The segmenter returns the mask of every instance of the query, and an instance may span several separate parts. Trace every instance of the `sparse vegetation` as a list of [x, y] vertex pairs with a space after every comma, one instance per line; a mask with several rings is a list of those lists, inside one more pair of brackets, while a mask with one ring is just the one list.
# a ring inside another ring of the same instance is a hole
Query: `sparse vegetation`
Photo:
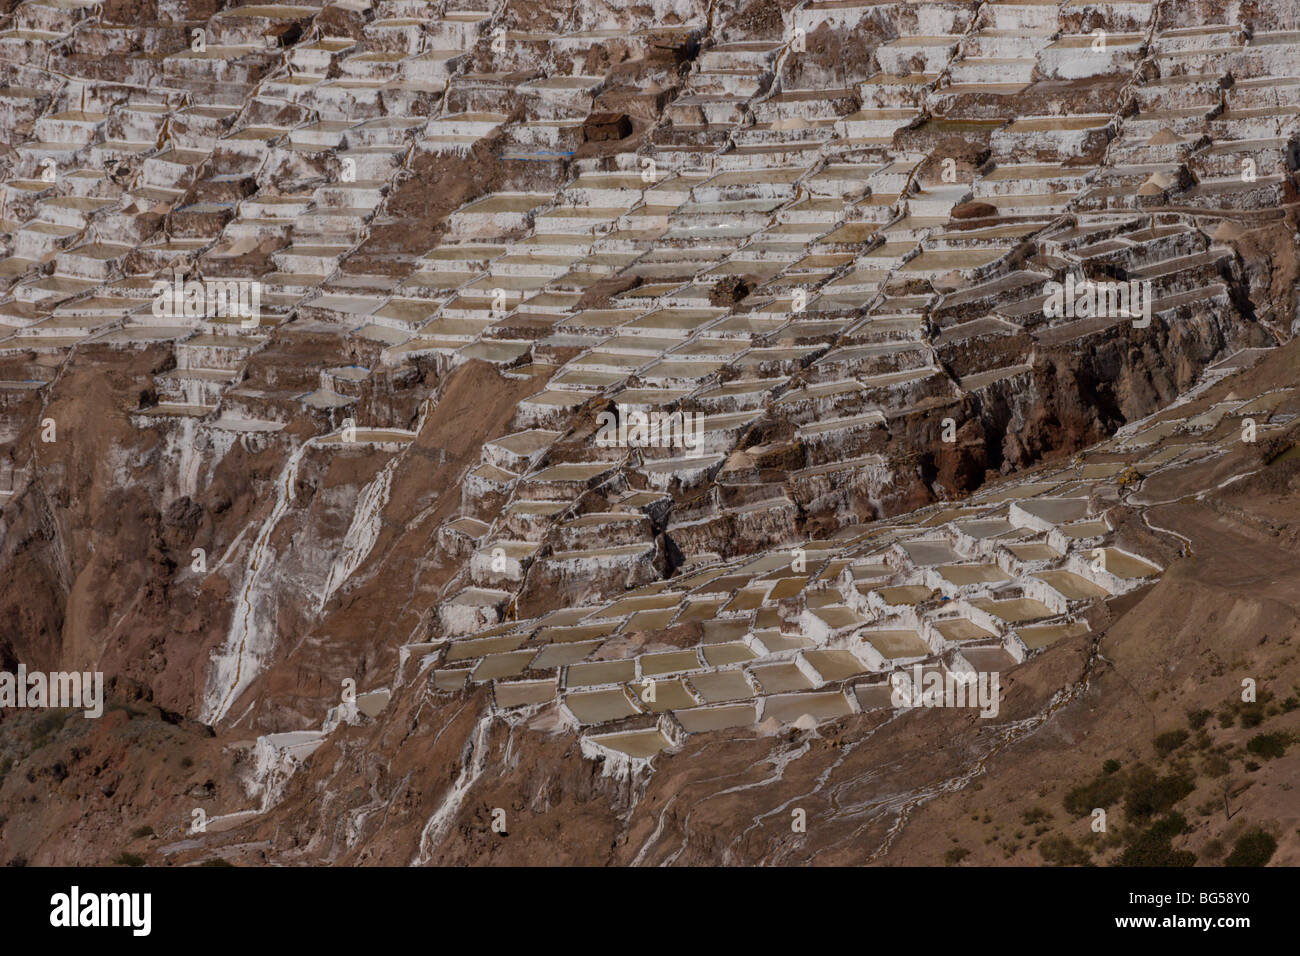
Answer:
[[1279, 733], [1261, 734], [1252, 737], [1247, 744], [1248, 752], [1267, 759], [1274, 759], [1284, 756], [1287, 748], [1291, 742], [1289, 734]]
[[1051, 865], [1058, 866], [1081, 866], [1092, 865], [1091, 855], [1086, 847], [1075, 843], [1070, 837], [1062, 835], [1055, 835], [1043, 839], [1038, 846], [1038, 850], [1044, 861]]
[[1025, 810], [1022, 814], [1022, 821], [1027, 825], [1032, 825], [1050, 819], [1052, 815], [1048, 810], [1036, 806]]
[[1093, 809], [1099, 807], [1106, 808], [1115, 804], [1124, 793], [1124, 780], [1122, 775], [1106, 771], [1103, 765], [1103, 772], [1090, 782], [1074, 788], [1067, 792], [1063, 799], [1064, 809], [1075, 817], [1081, 817], [1091, 813]]
[[1274, 836], [1261, 828], [1255, 827], [1238, 837], [1232, 851], [1224, 861], [1224, 866], [1237, 867], [1255, 867], [1267, 865], [1277, 848], [1277, 842]]
[[1244, 702], [1234, 699], [1227, 702], [1218, 714], [1219, 725], [1224, 728], [1234, 727], [1239, 720], [1243, 728], [1249, 729], [1259, 726], [1267, 717], [1282, 711], [1281, 707], [1274, 703], [1274, 696], [1271, 691], [1261, 690], [1256, 701]]
[[1153, 744], [1159, 757], [1165, 758], [1184, 744], [1190, 735], [1186, 729], [1176, 729], [1161, 734], [1154, 738]]
[[1177, 773], [1160, 776], [1148, 768], [1138, 767], [1129, 776], [1124, 808], [1126, 816], [1134, 822], [1143, 822], [1160, 813], [1166, 812], [1195, 789], [1195, 783], [1189, 774]]
[[143, 866], [145, 862], [144, 858], [136, 854], [128, 852], [122, 852], [114, 859], [113, 863], [120, 866], [135, 867]]
[[1206, 777], [1217, 778], [1225, 775], [1231, 770], [1231, 765], [1228, 759], [1220, 753], [1212, 753], [1203, 757], [1201, 763], [1201, 771]]
[[1123, 866], [1159, 866], [1163, 867], [1194, 866], [1197, 856], [1189, 851], [1175, 850], [1172, 845], [1173, 838], [1189, 831], [1186, 819], [1181, 813], [1169, 813], [1149, 826], [1132, 834], [1116, 865]]
[[51, 737], [59, 733], [65, 725], [69, 715], [69, 710], [55, 709], [42, 714], [40, 718], [34, 722], [29, 731], [32, 742], [32, 750], [39, 750], [48, 744]]
[[1200, 858], [1208, 862], [1216, 863], [1223, 858], [1226, 848], [1221, 840], [1215, 838], [1208, 841], [1202, 848]]

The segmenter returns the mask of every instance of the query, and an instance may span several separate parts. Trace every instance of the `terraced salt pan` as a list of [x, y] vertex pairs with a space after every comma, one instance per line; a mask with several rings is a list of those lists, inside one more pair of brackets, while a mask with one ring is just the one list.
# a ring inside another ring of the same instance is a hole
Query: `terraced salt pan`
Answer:
[[445, 662], [455, 662], [473, 659], [487, 655], [513, 650], [523, 643], [524, 637], [520, 635], [507, 635], [470, 640], [458, 640], [450, 644], [445, 655]]
[[517, 676], [525, 670], [534, 656], [534, 652], [531, 649], [485, 656], [473, 670], [470, 678], [476, 683], [481, 683], [489, 680]]
[[752, 726], [757, 723], [757, 709], [754, 704], [736, 704], [730, 705], [691, 708], [674, 711], [674, 715], [687, 733], [698, 733]]
[[552, 644], [539, 650], [531, 664], [531, 669], [545, 669], [576, 664], [586, 659], [606, 642], [602, 640]]
[[934, 627], [946, 641], [957, 643], [969, 641], [983, 640], [995, 637], [997, 635], [965, 617], [956, 617], [932, 622]]
[[1036, 572], [1033, 577], [1043, 581], [1068, 599], [1074, 601], [1109, 597], [1110, 593], [1099, 585], [1081, 576], [1065, 570]]
[[703, 645], [701, 651], [708, 665], [715, 668], [724, 667], [728, 665], [744, 663], [756, 658], [754, 651], [747, 645], [742, 642]]
[[992, 647], [964, 648], [960, 653], [979, 673], [1000, 673], [1009, 669], [1020, 662], [1001, 646]]
[[1159, 573], [1160, 568], [1150, 562], [1115, 548], [1106, 547], [1095, 550], [1093, 557], [1105, 571], [1118, 577], [1132, 579], [1146, 578]]
[[643, 681], [629, 686], [629, 690], [638, 698], [645, 709], [653, 713], [661, 713], [696, 706], [699, 702], [690, 692], [681, 680], [671, 680], [663, 681]]
[[1001, 600], [978, 599], [970, 602], [976, 607], [1012, 624], [1022, 623], [1056, 616], [1057, 612], [1036, 599], [1028, 598], [1014, 598]]
[[824, 682], [843, 680], [866, 672], [868, 668], [854, 655], [848, 650], [810, 650], [802, 652], [802, 656], [813, 668]]
[[751, 672], [767, 694], [811, 689], [814, 683], [795, 663], [776, 663], [751, 667]]
[[751, 698], [756, 696], [756, 692], [747, 679], [742, 671], [737, 669], [693, 674], [688, 677], [688, 683], [704, 702], [713, 703]]
[[600, 747], [615, 751], [635, 759], [647, 759], [672, 746], [671, 742], [657, 729], [650, 729], [587, 737], [586, 739]]
[[763, 720], [773, 718], [785, 724], [793, 724], [806, 717], [815, 723], [850, 715], [854, 711], [843, 692], [832, 692], [800, 694], [788, 694], [766, 697], [763, 701]]
[[1111, 530], [1105, 519], [1077, 522], [1065, 525], [1059, 529], [1060, 533], [1069, 538], [1076, 540], [1084, 540], [1104, 536]]
[[901, 660], [929, 656], [931, 652], [929, 646], [913, 628], [882, 628], [864, 630], [860, 635], [861, 639], [872, 647], [886, 660]]
[[564, 698], [565, 705], [583, 725], [587, 725], [604, 723], [632, 716], [640, 712], [623, 688], [596, 691], [569, 693]]
[[631, 682], [636, 676], [636, 666], [633, 660], [618, 660], [614, 661], [592, 662], [572, 665], [567, 669], [565, 682], [567, 687], [597, 686], [607, 684]]
[[917, 605], [930, 599], [934, 592], [930, 587], [923, 585], [901, 585], [878, 588], [871, 592], [879, 597], [882, 602], [889, 606], [902, 606], [909, 607]]
[[1044, 542], [1026, 542], [1024, 543], [1009, 543], [1004, 546], [1019, 560], [1025, 562], [1054, 561], [1060, 559], [1063, 555]]
[[955, 564], [963, 561], [963, 556], [956, 552], [946, 541], [938, 540], [931, 541], [909, 541], [898, 545], [904, 550], [915, 565], [922, 566], [931, 566], [945, 564]]
[[498, 682], [493, 685], [493, 694], [498, 707], [511, 708], [536, 705], [548, 702], [555, 699], [557, 688], [554, 680], [535, 680], [537, 681]]
[[1015, 632], [1028, 649], [1032, 651], [1046, 647], [1062, 639], [1080, 636], [1089, 633], [1089, 626], [1083, 620], [1056, 624], [1024, 626], [1016, 627]]
[[986, 564], [974, 565], [951, 565], [938, 568], [939, 573], [944, 579], [957, 586], [964, 586], [980, 584], [994, 584], [1011, 580], [1011, 576], [996, 565]]

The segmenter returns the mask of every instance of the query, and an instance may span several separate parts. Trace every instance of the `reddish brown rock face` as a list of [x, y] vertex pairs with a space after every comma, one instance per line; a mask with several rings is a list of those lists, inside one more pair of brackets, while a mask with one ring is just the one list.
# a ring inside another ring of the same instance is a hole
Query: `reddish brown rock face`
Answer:
[[631, 134], [633, 127], [631, 120], [626, 113], [603, 112], [590, 114], [584, 122], [583, 129], [584, 139], [589, 142], [601, 142], [615, 140], [620, 140]]
[[[188, 0], [78, 7], [10, 3], [0, 56], [0, 862], [297, 865], [1224, 864], [1244, 838], [1283, 866], [1300, 858], [1291, 802], [1300, 667], [1292, 646], [1300, 587], [1295, 100], [1283, 79], [1299, 54], [1293, 6], [1243, 5], [1228, 24], [1212, 5], [886, 4], [515, 2], [491, 11], [246, 7]], [[1086, 816], [1100, 805], [1118, 826], [1095, 839]]]

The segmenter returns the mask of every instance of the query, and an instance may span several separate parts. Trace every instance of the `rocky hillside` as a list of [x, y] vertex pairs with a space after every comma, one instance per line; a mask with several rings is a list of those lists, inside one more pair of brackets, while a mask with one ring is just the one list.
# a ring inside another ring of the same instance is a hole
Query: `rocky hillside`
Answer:
[[[428, 3], [399, 0], [242, 6], [197, 0], [94, 4], [21, 0], [0, 18], [0, 670], [102, 672], [105, 713], [0, 706], [0, 861], [31, 864], [1011, 864], [1300, 863], [1298, 664], [1300, 331], [1300, 4], [926, 0], [907, 2]], [[989, 693], [979, 706], [900, 706], [899, 687], [968, 676]]]

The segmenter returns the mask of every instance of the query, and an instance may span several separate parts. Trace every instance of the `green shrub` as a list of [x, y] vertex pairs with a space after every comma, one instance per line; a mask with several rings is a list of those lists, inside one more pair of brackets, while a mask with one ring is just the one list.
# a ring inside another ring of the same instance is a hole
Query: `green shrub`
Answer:
[[1166, 757], [1185, 743], [1189, 736], [1188, 730], [1182, 729], [1176, 729], [1158, 735], [1153, 741], [1156, 752], [1162, 758]]
[[1180, 773], [1158, 776], [1150, 768], [1138, 767], [1129, 777], [1124, 810], [1127, 816], [1135, 822], [1141, 822], [1149, 819], [1157, 814], [1166, 812], [1195, 789], [1194, 780], [1188, 775]]
[[33, 740], [44, 738], [57, 733], [63, 728], [69, 715], [68, 711], [55, 709], [43, 714], [33, 725], [30, 730], [30, 735]]
[[1203, 728], [1211, 715], [1211, 711], [1207, 709], [1196, 709], [1188, 712], [1188, 721], [1190, 728], [1198, 730]]
[[114, 859], [114, 863], [121, 866], [134, 867], [144, 866], [145, 862], [144, 858], [138, 855], [127, 852], [122, 852]]
[[1251, 753], [1267, 759], [1274, 759], [1284, 755], [1290, 742], [1289, 736], [1284, 733], [1279, 732], [1268, 734], [1259, 734], [1249, 740], [1247, 744], [1247, 750]]
[[1082, 866], [1093, 865], [1090, 853], [1086, 847], [1075, 843], [1070, 837], [1062, 835], [1054, 835], [1043, 839], [1038, 846], [1039, 852], [1045, 862], [1055, 866]]
[[152, 827], [148, 825], [144, 825], [133, 830], [131, 834], [132, 839], [140, 839], [154, 835], [154, 831]]
[[1233, 850], [1224, 861], [1224, 866], [1237, 867], [1260, 867], [1266, 865], [1276, 850], [1278, 842], [1272, 835], [1260, 828], [1256, 827], [1244, 833], [1236, 840]]
[[1064, 809], [1075, 817], [1081, 817], [1091, 813], [1094, 808], [1101, 807], [1106, 808], [1117, 802], [1124, 793], [1124, 781], [1122, 776], [1104, 772], [1090, 782], [1074, 788], [1067, 792], [1063, 799]]
[[945, 864], [949, 866], [956, 865], [969, 855], [970, 851], [962, 847], [952, 847], [945, 854]]
[[1175, 850], [1172, 846], [1172, 839], [1190, 830], [1183, 815], [1175, 812], [1167, 815], [1131, 836], [1117, 863], [1120, 866], [1194, 866], [1197, 856], [1189, 851]]
[[1248, 729], [1256, 727], [1263, 722], [1266, 713], [1262, 702], [1258, 701], [1241, 705], [1239, 709], [1242, 727]]

